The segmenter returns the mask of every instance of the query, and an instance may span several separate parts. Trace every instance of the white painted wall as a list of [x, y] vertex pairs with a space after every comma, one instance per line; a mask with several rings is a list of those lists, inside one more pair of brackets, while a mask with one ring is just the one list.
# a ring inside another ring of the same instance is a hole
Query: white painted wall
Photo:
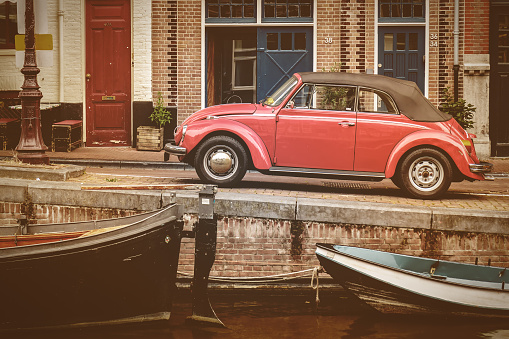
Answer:
[[151, 0], [132, 0], [132, 11], [133, 15], [132, 24], [132, 32], [133, 70], [133, 101], [152, 101], [152, 39], [151, 28], [152, 22]]

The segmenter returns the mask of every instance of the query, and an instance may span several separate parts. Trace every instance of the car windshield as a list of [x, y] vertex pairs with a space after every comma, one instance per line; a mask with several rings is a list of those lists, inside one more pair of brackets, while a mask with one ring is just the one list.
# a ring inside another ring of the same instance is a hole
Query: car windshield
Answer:
[[288, 94], [296, 85], [298, 81], [296, 77], [294, 76], [289, 79], [279, 88], [273, 93], [265, 98], [262, 103], [269, 106], [276, 106], [280, 105], [283, 101], [288, 95]]

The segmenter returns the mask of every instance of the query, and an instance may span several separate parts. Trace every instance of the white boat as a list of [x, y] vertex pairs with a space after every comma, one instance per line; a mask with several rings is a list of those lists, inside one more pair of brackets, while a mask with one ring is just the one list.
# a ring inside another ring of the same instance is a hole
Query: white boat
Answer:
[[316, 254], [325, 271], [345, 288], [371, 307], [383, 313], [418, 314], [501, 317], [509, 317], [509, 291], [506, 286], [509, 281], [509, 273], [506, 268], [477, 265], [404, 255], [356, 247], [319, 243], [317, 247]]

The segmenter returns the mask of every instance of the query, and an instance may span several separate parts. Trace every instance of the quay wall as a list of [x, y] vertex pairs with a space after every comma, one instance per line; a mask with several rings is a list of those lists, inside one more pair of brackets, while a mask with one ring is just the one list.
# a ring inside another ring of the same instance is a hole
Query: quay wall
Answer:
[[[413, 207], [397, 205], [336, 201], [313, 199], [217, 193], [215, 203], [215, 209], [218, 219], [217, 253], [211, 276], [236, 277], [255, 277], [294, 272], [312, 268], [319, 264], [314, 254], [316, 242], [324, 242], [351, 245], [400, 253], [470, 263], [489, 264], [496, 266], [509, 267], [509, 212], [466, 211], [455, 209]], [[174, 193], [163, 191], [86, 191], [77, 186], [59, 183], [49, 187], [45, 184], [18, 184], [12, 179], [7, 182], [0, 180], [0, 226], [13, 225], [25, 218], [30, 223], [67, 222], [104, 219], [130, 215], [159, 208], [167, 204], [174, 197]], [[189, 231], [198, 220], [198, 192], [180, 192], [176, 194], [178, 203], [183, 204], [185, 229]], [[185, 238], [182, 242], [179, 271], [192, 274], [194, 258], [194, 239]]]

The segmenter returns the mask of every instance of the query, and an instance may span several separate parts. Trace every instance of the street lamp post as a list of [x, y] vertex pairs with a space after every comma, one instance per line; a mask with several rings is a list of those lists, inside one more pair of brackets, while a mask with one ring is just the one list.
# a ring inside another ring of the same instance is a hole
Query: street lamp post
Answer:
[[25, 163], [36, 164], [49, 164], [49, 157], [44, 153], [47, 149], [42, 138], [40, 114], [40, 101], [43, 96], [37, 81], [37, 75], [40, 71], [36, 64], [35, 35], [34, 0], [26, 0], [25, 5], [25, 51], [24, 64], [21, 73], [24, 74], [24, 82], [22, 86], [22, 90], [19, 95], [22, 107], [21, 114], [21, 134], [19, 143], [16, 148], [18, 159]]

